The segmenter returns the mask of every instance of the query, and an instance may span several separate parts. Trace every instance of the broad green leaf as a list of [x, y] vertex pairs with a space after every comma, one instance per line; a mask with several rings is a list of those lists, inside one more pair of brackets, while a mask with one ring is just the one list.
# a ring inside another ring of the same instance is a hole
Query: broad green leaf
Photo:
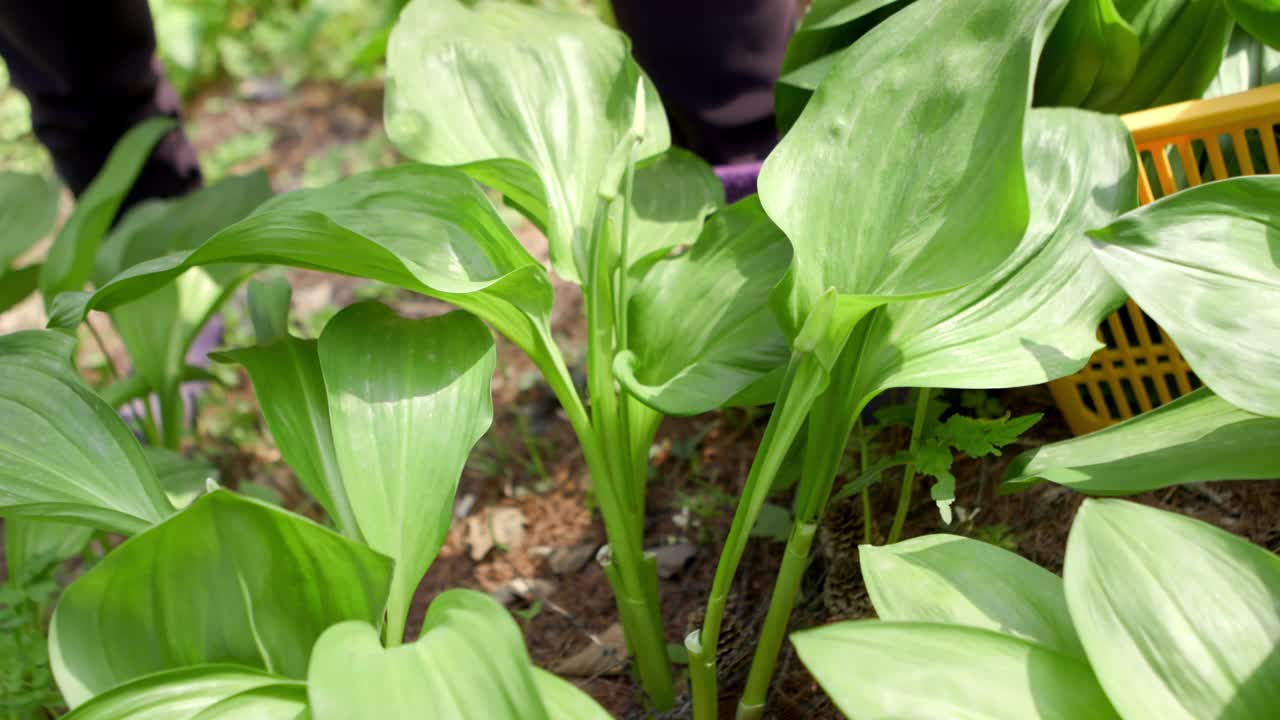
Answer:
[[[226, 701], [264, 690], [282, 690], [286, 692], [302, 692], [305, 701], [305, 685], [252, 668], [226, 664], [209, 664], [171, 670], [146, 676], [107, 691], [63, 716], [68, 720], [206, 720], [218, 716], [204, 714]], [[252, 712], [265, 710], [267, 705], [241, 706], [245, 713], [238, 717], [265, 720], [296, 717], [297, 711], [292, 715], [265, 715]]]
[[271, 263], [364, 277], [436, 297], [481, 316], [538, 361], [545, 358], [553, 293], [546, 271], [519, 244], [475, 183], [458, 170], [418, 165], [405, 165], [356, 175], [324, 188], [300, 190], [271, 199], [247, 218], [214, 236], [195, 250], [152, 260], [128, 269], [90, 295], [70, 294], [59, 299], [51, 314], [51, 327], [77, 326], [88, 309], [108, 310], [165, 285], [191, 267], [223, 263]]
[[272, 685], [251, 689], [219, 701], [203, 710], [190, 720], [243, 720], [248, 717], [254, 720], [308, 720], [310, 716], [306, 687], [302, 683]]
[[219, 473], [216, 467], [206, 461], [188, 458], [177, 452], [165, 448], [151, 447], [143, 447], [144, 454], [155, 472], [159, 482], [169, 500], [175, 508], [182, 509], [187, 507], [198, 497], [207, 491], [211, 483], [216, 483], [219, 477]]
[[1125, 88], [1117, 93], [1110, 101], [1095, 108], [1110, 113], [1124, 113], [1200, 97], [1214, 77], [1228, 44], [1235, 23], [1222, 0], [1114, 0], [1115, 7], [1137, 34], [1140, 45], [1137, 70]]
[[262, 170], [246, 175], [228, 177], [214, 185], [174, 199], [148, 201], [128, 213], [101, 245], [92, 278], [95, 285], [101, 285], [124, 270], [140, 263], [174, 252], [191, 250], [198, 247], [220, 230], [244, 218], [272, 195], [268, 176]]
[[[161, 398], [161, 407], [166, 433], [174, 439], [182, 424], [178, 389], [183, 376], [187, 354], [199, 331], [253, 268], [241, 265], [219, 265], [190, 269], [158, 291], [118, 307], [111, 312], [112, 324], [127, 347], [134, 369]], [[110, 237], [104, 250], [109, 250], [124, 268], [173, 252], [195, 249], [218, 231], [245, 217], [272, 194], [269, 182], [263, 171], [251, 175], [229, 178], [213, 186], [178, 199], [152, 204], [145, 213], [147, 221], [128, 225]]]
[[[119, 408], [127, 403], [137, 400], [150, 393], [151, 389], [144, 378], [140, 375], [130, 375], [97, 389], [97, 393], [108, 405]], [[181, 382], [199, 382], [225, 384], [224, 379], [217, 376], [207, 368], [188, 364], [184, 366], [180, 378]]]
[[117, 685], [159, 671], [212, 663], [236, 663], [295, 679], [304, 678], [313, 643], [328, 626], [345, 620], [380, 621], [391, 574], [391, 560], [363, 546], [346, 540], [300, 516], [219, 490], [197, 499], [190, 507], [117, 548], [65, 590], [50, 626], [50, 659], [58, 685], [72, 708]]
[[323, 506], [342, 531], [350, 537], [359, 537], [358, 527], [347, 498], [335, 450], [330, 420], [329, 401], [315, 341], [287, 336], [273, 343], [217, 353], [211, 357], [218, 362], [234, 362], [244, 366], [250, 377], [264, 418], [281, 455], [296, 474], [300, 483], [310, 496]]
[[888, 621], [938, 623], [983, 628], [1030, 641], [1048, 649], [1083, 659], [1084, 655], [1068, 614], [1061, 578], [1015, 554], [984, 542], [952, 535], [927, 535], [887, 546], [862, 545], [859, 551], [862, 573], [879, 618]]
[[534, 680], [549, 718], [562, 718], [576, 720], [613, 720], [613, 716], [605, 710], [588, 694], [571, 683], [547, 671], [533, 667]]
[[88, 544], [94, 533], [93, 528], [68, 523], [23, 517], [9, 517], [4, 520], [4, 558], [7, 565], [10, 581], [20, 586], [27, 585], [41, 576], [50, 568], [80, 553]]
[[1067, 602], [1080, 639], [1107, 694], [1126, 720], [1239, 720], [1271, 717], [1280, 703], [1280, 557], [1227, 532], [1186, 517], [1124, 501], [1090, 499], [1079, 509], [1068, 542], [1064, 573]]
[[319, 339], [318, 354], [326, 390], [336, 458], [353, 514], [368, 545], [397, 561], [387, 610], [393, 635], [407, 614], [414, 591], [444, 542], [452, 517], [454, 495], [467, 458], [473, 446], [488, 429], [492, 419], [491, 381], [497, 357], [490, 331], [474, 317], [462, 312], [418, 320], [403, 319], [383, 304], [368, 302], [347, 307], [330, 321]]
[[799, 28], [806, 31], [828, 29], [848, 24], [867, 16], [883, 7], [894, 4], [898, 0], [816, 0], [811, 5]]
[[979, 628], [921, 623], [890, 623], [865, 621], [840, 623], [795, 633], [790, 636], [802, 661], [844, 714], [859, 720], [1115, 720], [1119, 720], [1085, 660], [1064, 655], [1025, 640]]
[[1131, 297], [1170, 335], [1199, 377], [1223, 399], [1250, 412], [1272, 416], [1280, 415], [1280, 383], [1270, 380], [1280, 376], [1280, 233], [1276, 228], [1276, 209], [1280, 204], [1280, 175], [1228, 179], [1183, 190], [1123, 216], [1108, 227], [1090, 232], [1096, 257]]
[[725, 203], [724, 186], [707, 163], [687, 151], [674, 147], [636, 168], [630, 207], [628, 257], [631, 266], [643, 270], [678, 246], [693, 243], [698, 237], [707, 218]]
[[629, 306], [629, 351], [618, 354], [614, 370], [628, 391], [645, 403], [670, 415], [691, 415], [717, 408], [755, 381], [787, 362], [788, 345], [768, 304], [769, 294], [788, 267], [791, 246], [763, 211], [757, 197], [751, 196], [715, 214], [691, 248], [679, 255], [658, 261], [635, 287]]
[[435, 720], [470, 720], [480, 718], [501, 718], [505, 720], [548, 719], [520, 632], [507, 611], [490, 597], [476, 591], [455, 589], [439, 594], [429, 607], [420, 639], [411, 644], [384, 650], [374, 627], [353, 621], [332, 626], [317, 642], [308, 676], [308, 691], [314, 720], [343, 720], [372, 717], [388, 720], [431, 718]]
[[997, 0], [975, 7], [943, 0], [920, 0], [886, 19], [836, 62], [798, 120], [763, 165], [759, 191], [765, 209], [791, 241], [795, 252], [788, 314], [798, 329], [823, 294], [833, 288], [839, 296], [830, 337], [837, 349], [859, 318], [881, 304], [945, 292], [967, 284], [996, 268], [1016, 248], [1028, 222], [1028, 206], [1021, 139], [1035, 61], [1046, 34], [1066, 0]]
[[1078, 371], [1098, 347], [1097, 326], [1124, 298], [1080, 235], [1137, 205], [1134, 155], [1127, 130], [1118, 118], [1069, 109], [1036, 109], [1029, 112], [1024, 143], [1027, 185], [1032, 202], [1031, 220], [1018, 247], [994, 272], [962, 289], [936, 297], [889, 305], [871, 315], [844, 350], [860, 354], [857, 385], [864, 401], [892, 387], [994, 388], [1037, 384]]
[[0, 484], [0, 515], [55, 518], [129, 535], [138, 533], [173, 512], [134, 436], [112, 408], [91, 391], [72, 371], [68, 351], [74, 348], [74, 340], [54, 331], [29, 331], [0, 338]]
[[1238, 23], [1251, 34], [1272, 48], [1280, 49], [1280, 0], [1224, 0], [1227, 7]]
[[48, 372], [74, 378], [79, 377], [75, 362], [78, 342], [74, 334], [39, 330], [26, 330], [0, 335], [0, 362], [9, 362], [27, 365]]
[[78, 199], [74, 211], [63, 226], [50, 249], [40, 280], [40, 289], [48, 305], [59, 292], [80, 290], [91, 276], [99, 246], [111, 225], [119, 208], [155, 146], [177, 123], [170, 117], [157, 117], [146, 120], [135, 126], [120, 139], [109, 155], [102, 170]]
[[37, 288], [42, 265], [36, 264], [6, 271], [0, 266], [0, 312], [4, 312], [29, 297]]
[[1230, 45], [1214, 79], [1204, 94], [1205, 99], [1238, 93], [1267, 84], [1280, 83], [1280, 49], [1269, 48], [1238, 26], [1232, 36]]
[[288, 322], [292, 291], [288, 279], [282, 275], [275, 275], [267, 279], [255, 279], [249, 281], [247, 289], [247, 302], [256, 342], [261, 346], [289, 337]]
[[1233, 406], [1204, 388], [1119, 424], [1079, 437], [1040, 447], [1022, 454], [1005, 470], [1005, 489], [1019, 489], [1042, 479], [1064, 485], [1083, 493], [1102, 495], [1134, 494], [1180, 484], [1229, 479], [1272, 479], [1280, 476], [1280, 419], [1260, 416]]
[[[644, 88], [646, 117], [643, 142], [636, 152], [640, 160], [664, 151], [669, 143], [668, 130], [658, 97], [630, 56], [624, 35], [580, 13], [551, 11], [509, 3], [484, 2], [472, 5], [454, 0], [415, 0], [404, 8], [388, 43], [385, 123], [392, 142], [412, 159], [439, 165], [479, 166], [485, 183], [518, 199], [516, 204], [544, 221], [554, 269], [563, 277], [574, 282], [586, 277], [587, 244], [600, 201], [599, 190], [609, 160], [632, 126], [638, 86]], [[517, 168], [514, 174], [483, 167], [496, 160]]]
[[1110, 101], [1130, 83], [1136, 70], [1140, 47], [1138, 35], [1119, 13], [1112, 0], [1071, 0], [1046, 43], [1035, 85], [1035, 104], [1044, 106], [1100, 107]]
[[792, 126], [812, 94], [840, 53], [891, 14], [910, 4], [914, 0], [815, 0], [810, 6], [788, 43], [779, 79], [775, 89], [775, 110], [779, 127], [785, 132]]
[[60, 189], [50, 178], [19, 172], [0, 172], [0, 229], [0, 275], [15, 260], [50, 232], [56, 222]]

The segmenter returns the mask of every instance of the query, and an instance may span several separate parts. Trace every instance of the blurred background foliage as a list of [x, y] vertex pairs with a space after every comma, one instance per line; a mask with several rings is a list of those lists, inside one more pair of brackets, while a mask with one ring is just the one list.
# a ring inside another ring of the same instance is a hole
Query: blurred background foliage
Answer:
[[189, 97], [215, 81], [227, 78], [243, 82], [281, 83], [284, 89], [308, 79], [363, 79], [378, 73], [384, 55], [387, 32], [405, 0], [151, 0], [161, 58], [171, 81], [182, 94]]

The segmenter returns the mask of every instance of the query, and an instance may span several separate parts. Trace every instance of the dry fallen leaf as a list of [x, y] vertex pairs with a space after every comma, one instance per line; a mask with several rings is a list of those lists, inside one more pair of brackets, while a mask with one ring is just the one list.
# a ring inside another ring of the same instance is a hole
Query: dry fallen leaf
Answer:
[[526, 519], [523, 513], [517, 507], [488, 508], [485, 512], [469, 517], [466, 522], [466, 542], [470, 549], [470, 556], [473, 561], [479, 562], [496, 546], [506, 551], [520, 547], [524, 539]]
[[591, 643], [577, 653], [559, 662], [553, 669], [556, 674], [572, 677], [592, 677], [600, 675], [619, 674], [624, 670], [628, 659], [628, 654], [622, 625], [615, 623], [601, 633], [591, 636]]

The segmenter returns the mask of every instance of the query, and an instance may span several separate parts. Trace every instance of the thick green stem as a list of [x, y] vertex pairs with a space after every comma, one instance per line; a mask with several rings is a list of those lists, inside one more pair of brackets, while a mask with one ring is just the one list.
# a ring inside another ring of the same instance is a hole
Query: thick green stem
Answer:
[[779, 468], [796, 437], [813, 402], [826, 384], [826, 372], [810, 352], [793, 356], [776, 404], [747, 478], [717, 569], [700, 633], [695, 639], [700, 652], [691, 652], [689, 669], [694, 692], [711, 693], [711, 699], [694, 697], [694, 720], [713, 720], [716, 716], [716, 654], [725, 607], [735, 574], [746, 547], [749, 535]]
[[[916, 464], [914, 459], [906, 464], [897, 508], [888, 538], [886, 543], [893, 544], [900, 539], [903, 528], [910, 506], [916, 471]], [[917, 392], [917, 399], [908, 452], [913, 455], [917, 449], [932, 391], [928, 388], [919, 388]]]
[[404, 602], [399, 599], [399, 593], [394, 592], [388, 599], [387, 618], [384, 627], [384, 647], [391, 648], [399, 646], [403, 643], [409, 608]]
[[162, 439], [153, 408], [151, 400], [151, 394], [142, 396], [141, 401], [144, 411], [140, 419], [141, 426], [148, 445], [152, 447], [160, 447], [162, 444]]
[[636, 497], [633, 459], [625, 416], [626, 404], [617, 391], [613, 371], [616, 337], [616, 300], [613, 290], [611, 257], [614, 253], [608, 217], [608, 203], [603, 201], [597, 215], [592, 247], [591, 272], [585, 291], [588, 331], [588, 385], [592, 406], [590, 422], [584, 429], [575, 424], [593, 482], [610, 545], [607, 573], [616, 598], [619, 613], [644, 691], [660, 711], [674, 707], [674, 690], [657, 596], [656, 564], [643, 553], [643, 495]]
[[758, 720], [763, 716], [768, 689], [776, 664], [777, 656], [781, 648], [789, 618], [808, 562], [808, 558], [817, 527], [816, 523], [797, 523], [792, 528], [770, 602], [769, 608], [752, 663], [744, 691], [738, 705], [737, 720]]
[[183, 403], [179, 384], [175, 383], [171, 386], [164, 388], [158, 392], [164, 446], [172, 450], [179, 450], [184, 421], [183, 412]]
[[782, 566], [776, 578], [768, 612], [737, 713], [738, 720], [749, 720], [762, 717], [770, 683], [818, 524], [829, 499], [850, 436], [864, 403], [864, 395], [857, 375], [863, 344], [856, 329], [854, 338], [840, 354], [832, 368], [828, 386], [814, 401], [809, 413], [800, 480], [794, 501], [796, 512], [793, 528], [788, 540]]

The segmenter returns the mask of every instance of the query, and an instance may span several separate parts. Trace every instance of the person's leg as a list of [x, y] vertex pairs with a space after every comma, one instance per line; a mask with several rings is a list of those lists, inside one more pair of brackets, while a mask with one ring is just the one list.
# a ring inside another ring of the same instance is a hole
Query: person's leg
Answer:
[[[155, 55], [155, 37], [147, 0], [94, 0], [90, 2], [68, 2], [64, 0], [0, 0], [0, 53], [8, 67], [12, 84], [30, 99], [34, 134], [49, 150], [58, 173], [73, 192], [78, 196], [98, 173], [115, 143], [134, 125], [152, 116], [178, 116], [179, 98], [165, 80]], [[125, 205], [149, 198], [177, 196], [200, 186], [201, 178], [194, 151], [179, 128], [163, 139], [142, 171]]]
[[654, 81], [672, 121], [673, 140], [716, 164], [761, 159], [777, 141], [773, 110], [773, 90], [796, 16], [796, 0], [614, 0], [613, 8], [620, 27], [632, 38], [634, 57]]

